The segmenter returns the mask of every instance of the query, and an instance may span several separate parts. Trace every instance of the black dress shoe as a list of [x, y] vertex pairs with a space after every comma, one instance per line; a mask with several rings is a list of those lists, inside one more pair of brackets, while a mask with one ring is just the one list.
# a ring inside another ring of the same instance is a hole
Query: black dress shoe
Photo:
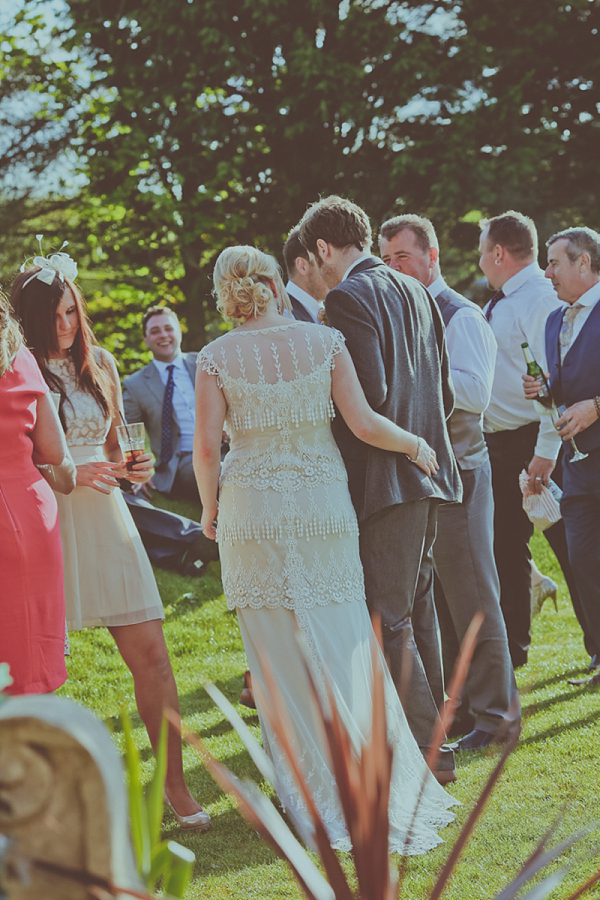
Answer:
[[479, 729], [475, 729], [458, 741], [450, 745], [455, 752], [480, 750], [493, 743], [502, 743], [496, 739], [496, 735]]

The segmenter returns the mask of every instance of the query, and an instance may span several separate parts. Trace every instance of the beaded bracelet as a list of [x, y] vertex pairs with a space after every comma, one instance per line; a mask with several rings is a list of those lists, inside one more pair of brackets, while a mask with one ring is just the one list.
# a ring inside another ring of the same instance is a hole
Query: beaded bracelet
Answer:
[[421, 451], [422, 443], [422, 439], [421, 437], [417, 437], [417, 450], [414, 458], [412, 458], [407, 454], [409, 461], [413, 462], [417, 462], [419, 455]]
[[598, 418], [600, 419], [600, 396], [595, 396], [593, 401]]

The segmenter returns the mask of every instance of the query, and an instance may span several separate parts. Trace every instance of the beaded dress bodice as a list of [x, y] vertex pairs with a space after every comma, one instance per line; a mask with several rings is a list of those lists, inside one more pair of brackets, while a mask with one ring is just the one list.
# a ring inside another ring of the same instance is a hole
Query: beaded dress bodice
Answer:
[[[205, 348], [199, 355], [199, 366], [216, 377], [227, 401], [226, 428], [232, 442], [223, 463], [220, 481], [218, 539], [222, 557], [224, 589], [230, 606], [285, 606], [295, 608], [364, 596], [359, 561], [342, 538], [356, 540], [357, 524], [349, 496], [345, 467], [329, 428], [334, 411], [331, 395], [331, 372], [344, 343], [340, 333], [319, 325], [294, 323], [253, 331], [234, 331]], [[272, 553], [264, 548], [270, 541]]]
[[68, 398], [63, 407], [67, 427], [66, 436], [69, 447], [86, 446], [103, 446], [110, 428], [110, 420], [101, 408], [93, 395], [81, 389], [78, 382], [74, 361], [70, 357], [65, 359], [51, 359], [46, 362], [51, 372], [62, 379]]

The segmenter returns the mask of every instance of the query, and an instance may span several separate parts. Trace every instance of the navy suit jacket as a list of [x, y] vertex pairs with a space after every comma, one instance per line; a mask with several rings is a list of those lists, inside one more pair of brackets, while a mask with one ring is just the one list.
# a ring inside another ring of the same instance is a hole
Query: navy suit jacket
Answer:
[[350, 492], [360, 521], [389, 506], [427, 498], [438, 498], [444, 501], [462, 500], [461, 479], [450, 442], [446, 421], [453, 409], [454, 398], [445, 339], [445, 330], [438, 307], [424, 287], [415, 279], [398, 274], [374, 256], [360, 261], [345, 280], [328, 293], [325, 303], [328, 324], [340, 330], [344, 336], [368, 402], [373, 409], [405, 429], [423, 437], [436, 452], [440, 470], [433, 478], [428, 477], [404, 455], [372, 447], [356, 439], [339, 415], [333, 420], [333, 431], [348, 471]]
[[[563, 307], [554, 310], [547, 318], [545, 336], [547, 360], [551, 390], [556, 403], [570, 406], [576, 402], [589, 399], [600, 395], [600, 300], [591, 311], [581, 330], [568, 350], [562, 363], [560, 359], [559, 335], [565, 311]], [[583, 453], [600, 448], [600, 420], [597, 420], [576, 436], [576, 444]], [[569, 459], [572, 453], [571, 444], [564, 442], [565, 459]]]

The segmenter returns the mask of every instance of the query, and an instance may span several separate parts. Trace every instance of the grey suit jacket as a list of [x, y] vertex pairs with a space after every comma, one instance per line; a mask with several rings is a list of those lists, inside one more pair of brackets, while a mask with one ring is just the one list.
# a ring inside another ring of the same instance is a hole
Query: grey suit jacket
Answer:
[[367, 399], [373, 409], [405, 429], [423, 437], [436, 452], [440, 471], [430, 479], [404, 455], [371, 447], [354, 437], [339, 415], [333, 421], [334, 434], [348, 471], [350, 490], [359, 521], [389, 506], [426, 498], [454, 501], [462, 499], [460, 475], [450, 443], [446, 421], [453, 409], [454, 397], [450, 376], [444, 326], [436, 303], [418, 280], [396, 273], [376, 257], [369, 257], [358, 264], [340, 285], [328, 293], [325, 303], [328, 323], [343, 333]]
[[[167, 463], [161, 463], [160, 458], [162, 431], [162, 407], [165, 388], [157, 368], [152, 362], [126, 378], [123, 383], [123, 400], [125, 416], [129, 423], [144, 422], [148, 434], [152, 451], [156, 459], [156, 471], [152, 479], [157, 489], [163, 492], [169, 492], [173, 485], [177, 470], [181, 434], [174, 411], [172, 432], [173, 442], [173, 455]], [[184, 362], [193, 384], [195, 383], [196, 363], [196, 352], [183, 354]]]

